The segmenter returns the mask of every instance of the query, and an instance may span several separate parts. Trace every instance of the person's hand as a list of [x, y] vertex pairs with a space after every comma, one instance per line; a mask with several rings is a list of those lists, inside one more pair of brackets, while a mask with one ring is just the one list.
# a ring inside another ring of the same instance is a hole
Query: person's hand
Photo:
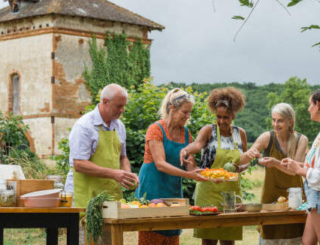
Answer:
[[247, 152], [243, 153], [250, 159], [249, 161], [253, 160], [255, 157], [261, 158], [262, 157], [259, 151], [255, 148], [250, 148]]
[[272, 157], [265, 157], [263, 158], [259, 158], [258, 160], [258, 164], [262, 165], [268, 168], [269, 168], [274, 166], [274, 160], [276, 160]]
[[199, 174], [199, 172], [203, 171], [203, 169], [197, 168], [191, 171], [188, 171], [189, 176], [187, 177], [190, 179], [192, 179], [198, 181], [209, 181], [209, 179]]
[[[188, 155], [187, 159], [183, 159], [184, 164], [186, 165], [190, 164], [188, 165], [195, 165], [195, 161], [193, 156], [192, 155]], [[183, 166], [182, 164], [181, 166]]]
[[235, 165], [236, 169], [235, 172], [238, 173], [240, 173], [245, 170], [242, 166], [235, 163], [232, 163], [234, 167]]
[[134, 184], [137, 183], [137, 187], [139, 184], [139, 179], [137, 175], [133, 173], [124, 171], [125, 170], [116, 170], [115, 172], [114, 179], [127, 189]]
[[286, 158], [282, 160], [280, 165], [285, 168], [293, 172], [293, 173], [297, 173], [297, 171], [301, 168], [297, 162], [289, 158]]
[[186, 161], [186, 163], [190, 163], [190, 161], [189, 157], [186, 159], [185, 159], [187, 155], [188, 155], [186, 150], [184, 149], [186, 148], [184, 148], [180, 150], [180, 163], [182, 167]]

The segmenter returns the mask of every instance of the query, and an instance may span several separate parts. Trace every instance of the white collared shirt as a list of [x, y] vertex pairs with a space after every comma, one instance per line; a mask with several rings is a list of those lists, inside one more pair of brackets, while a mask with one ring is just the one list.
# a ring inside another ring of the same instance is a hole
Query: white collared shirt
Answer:
[[[105, 131], [111, 131], [116, 130], [120, 140], [121, 144], [121, 156], [126, 156], [126, 132], [124, 124], [118, 119], [111, 121], [110, 127], [104, 122], [99, 111], [98, 104], [94, 110], [82, 116], [74, 125], [69, 136], [69, 145], [70, 149], [69, 162], [70, 167], [73, 167], [73, 159], [82, 160], [89, 160], [96, 150], [99, 140], [99, 125]], [[68, 174], [65, 186], [65, 190], [73, 192], [73, 174], [71, 169]]]

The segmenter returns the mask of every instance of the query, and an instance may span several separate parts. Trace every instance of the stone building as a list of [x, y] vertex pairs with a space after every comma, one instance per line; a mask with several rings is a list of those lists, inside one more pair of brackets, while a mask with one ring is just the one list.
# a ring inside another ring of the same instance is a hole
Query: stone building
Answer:
[[152, 21], [133, 13], [110, 2], [102, 0], [9, 0], [10, 6], [0, 9], [0, 110], [5, 114], [11, 112], [22, 115], [24, 122], [29, 125], [30, 129], [27, 135], [32, 150], [36, 152], [38, 156], [45, 159], [49, 156], [58, 154], [57, 144], [60, 140], [68, 135], [68, 130], [80, 116], [85, 107], [91, 103], [91, 95], [86, 88], [82, 76], [85, 66], [92, 67], [91, 60], [89, 53], [89, 41], [94, 33], [100, 47], [103, 45], [106, 31], [114, 32], [119, 34], [125, 31], [130, 41], [134, 41], [138, 38], [142, 39], [145, 44], [152, 44], [147, 32], [154, 30], [162, 30], [164, 27]]

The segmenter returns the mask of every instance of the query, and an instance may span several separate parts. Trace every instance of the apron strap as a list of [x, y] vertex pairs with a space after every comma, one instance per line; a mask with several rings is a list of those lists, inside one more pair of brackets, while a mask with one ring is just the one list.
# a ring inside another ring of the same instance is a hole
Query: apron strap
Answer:
[[[218, 124], [216, 125], [217, 131], [218, 147], [218, 149], [221, 149], [221, 140], [220, 129], [218, 125]], [[232, 131], [232, 137], [234, 145], [234, 148], [235, 150], [238, 149], [238, 142], [235, 141], [234, 136]]]
[[186, 126], [184, 126], [185, 134], [185, 143], [189, 143], [187, 144], [191, 143], [189, 141], [189, 131]]
[[166, 134], [163, 127], [162, 127], [160, 123], [156, 122], [156, 124], [158, 124], [163, 133], [163, 136], [164, 140], [167, 139]]
[[[187, 127], [184, 126], [185, 134], [185, 143], [188, 143], [186, 142], [190, 143], [189, 140], [189, 129], [188, 131]], [[164, 129], [160, 123], [156, 122], [156, 124], [158, 124], [163, 133], [164, 140], [165, 139], [167, 139], [166, 134], [164, 130]]]

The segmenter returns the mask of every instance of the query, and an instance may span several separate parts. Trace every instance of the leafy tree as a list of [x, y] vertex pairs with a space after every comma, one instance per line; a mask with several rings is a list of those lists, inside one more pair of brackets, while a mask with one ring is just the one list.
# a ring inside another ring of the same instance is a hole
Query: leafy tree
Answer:
[[[243, 21], [242, 25], [240, 27], [236, 33], [234, 39], [234, 41], [241, 30], [247, 22], [251, 16], [258, 4], [259, 4], [260, 0], [254, 0], [256, 1], [250, 0], [238, 0], [241, 6], [247, 7], [251, 9], [249, 13], [246, 17], [240, 15], [236, 15], [232, 17], [232, 19], [237, 20]], [[288, 12], [288, 7], [292, 7], [303, 1], [304, 0], [290, 0], [286, 1], [288, 2], [287, 6], [283, 5], [279, 0], [275, 0], [280, 6], [284, 8], [286, 12], [290, 15], [289, 10]], [[309, 30], [319, 30], [320, 28], [320, 26], [319, 25], [311, 24], [310, 26], [306, 27], [301, 27], [301, 32], [303, 32]], [[320, 49], [320, 42], [316, 43], [311, 47], [313, 47], [318, 46]]]
[[29, 143], [24, 133], [26, 133], [29, 128], [29, 126], [24, 124], [23, 119], [21, 116], [10, 113], [6, 116], [0, 111], [0, 141], [1, 145], [0, 152], [0, 160], [4, 162], [9, 154], [11, 148], [20, 148], [20, 149], [24, 148], [29, 147]]

